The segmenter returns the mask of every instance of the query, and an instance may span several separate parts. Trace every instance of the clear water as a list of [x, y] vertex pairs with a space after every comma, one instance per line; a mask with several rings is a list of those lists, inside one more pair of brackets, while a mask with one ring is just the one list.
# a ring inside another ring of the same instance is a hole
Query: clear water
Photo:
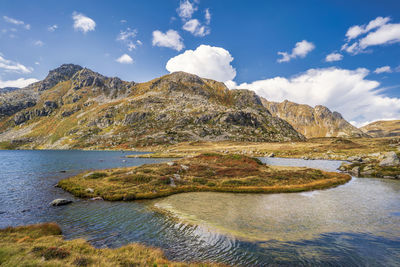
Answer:
[[[400, 259], [400, 182], [380, 179], [354, 179], [347, 184], [333, 189], [304, 193], [263, 195], [215, 193], [197, 193], [181, 194], [151, 201], [123, 202], [88, 201], [76, 199], [69, 194], [53, 186], [61, 179], [87, 169], [94, 169], [137, 165], [169, 159], [146, 159], [124, 158], [125, 152], [83, 151], [0, 151], [0, 227], [50, 221], [55, 221], [61, 225], [65, 236], [69, 239], [80, 237], [88, 240], [97, 247], [116, 247], [132, 242], [138, 242], [162, 248], [169, 259], [183, 261], [214, 261], [244, 266], [287, 265], [352, 266], [399, 266]], [[334, 171], [340, 163], [333, 161], [313, 161], [270, 158], [262, 160], [271, 164], [314, 167]], [[59, 207], [49, 207], [48, 202], [59, 197], [73, 198], [75, 202], [71, 205]], [[161, 214], [158, 209], [169, 211], [169, 215]]]

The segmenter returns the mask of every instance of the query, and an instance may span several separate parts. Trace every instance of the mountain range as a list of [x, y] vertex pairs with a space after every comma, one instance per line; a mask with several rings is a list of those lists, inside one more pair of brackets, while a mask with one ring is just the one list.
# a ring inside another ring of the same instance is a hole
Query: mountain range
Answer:
[[65, 64], [49, 72], [45, 79], [20, 89], [15, 89], [0, 93], [0, 143], [15, 148], [35, 148], [39, 149], [50, 148], [68, 149], [81, 148], [96, 149], [119, 148], [123, 149], [160, 144], [173, 144], [186, 141], [223, 141], [262, 142], [302, 141], [314, 137], [366, 137], [372, 135], [366, 130], [362, 131], [349, 123], [337, 112], [332, 112], [324, 106], [312, 107], [287, 101], [280, 103], [269, 101], [256, 95], [253, 91], [242, 89], [229, 90], [223, 83], [182, 72], [176, 72], [142, 83], [128, 82], [115, 77], [107, 77], [86, 68], [72, 64]]
[[304, 136], [298, 132], [286, 121], [272, 115], [263, 105], [260, 98], [254, 92], [247, 90], [230, 90], [222, 83], [179, 71], [144, 83], [127, 82], [114, 77], [106, 77], [89, 69], [71, 64], [66, 64], [50, 71], [45, 79], [21, 89], [0, 95], [0, 142], [11, 142], [14, 146], [28, 148], [128, 148], [158, 144], [173, 144], [178, 142], [203, 140], [220, 141], [224, 140], [257, 142], [270, 141], [284, 141], [305, 140]]

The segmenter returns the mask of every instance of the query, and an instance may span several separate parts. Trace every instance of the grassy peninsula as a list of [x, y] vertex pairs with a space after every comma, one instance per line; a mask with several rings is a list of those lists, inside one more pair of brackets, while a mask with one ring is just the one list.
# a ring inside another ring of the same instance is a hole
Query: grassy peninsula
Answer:
[[138, 244], [131, 244], [115, 249], [109, 249], [105, 248], [99, 249], [93, 247], [86, 241], [82, 239], [78, 239], [66, 241], [62, 237], [60, 227], [54, 223], [45, 223], [41, 224], [6, 228], [0, 230], [0, 265], [3, 266], [155, 266], [220, 266], [216, 264], [208, 264], [204, 263], [200, 264], [193, 263], [193, 264], [174, 262], [167, 260], [160, 249], [153, 248]]
[[136, 167], [112, 169], [95, 172], [83, 173], [73, 177], [62, 180], [58, 183], [60, 187], [76, 196], [86, 198], [101, 197], [106, 200], [116, 201], [121, 200], [151, 199], [171, 195], [176, 193], [206, 191], [246, 193], [268, 193], [297, 192], [318, 189], [323, 189], [343, 184], [351, 179], [350, 175], [333, 172], [326, 172], [319, 170], [307, 168], [268, 166], [264, 164], [258, 159], [236, 154], [228, 154], [206, 153], [194, 157], [190, 157], [166, 163], [148, 164]]

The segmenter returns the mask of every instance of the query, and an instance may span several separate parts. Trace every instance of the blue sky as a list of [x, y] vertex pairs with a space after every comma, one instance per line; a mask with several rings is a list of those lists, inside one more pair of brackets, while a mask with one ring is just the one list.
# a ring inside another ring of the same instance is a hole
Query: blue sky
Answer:
[[[140, 82], [149, 80], [176, 70], [182, 70], [225, 82], [231, 87], [248, 88], [269, 99], [276, 101], [288, 100], [313, 105], [322, 104], [340, 112], [357, 126], [373, 120], [400, 118], [400, 11], [400, 1], [376, 0], [294, 1], [244, 1], [212, 0], [182, 1], [177, 0], [119, 1], [40, 1], [2, 0], [0, 4], [0, 85], [21, 85], [46, 76], [48, 71], [64, 63], [75, 63], [92, 69], [107, 76], [117, 76], [125, 80]], [[348, 29], [357, 25], [352, 32]], [[327, 62], [328, 54], [332, 61]]]

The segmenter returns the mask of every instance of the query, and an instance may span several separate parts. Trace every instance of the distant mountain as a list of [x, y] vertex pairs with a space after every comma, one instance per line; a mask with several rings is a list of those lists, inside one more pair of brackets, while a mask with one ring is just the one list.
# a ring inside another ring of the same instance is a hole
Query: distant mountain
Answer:
[[400, 136], [400, 120], [390, 120], [388, 121], [376, 121], [369, 124], [360, 128], [363, 132], [373, 137], [387, 137]]
[[304, 136], [300, 134], [287, 122], [273, 116], [262, 104], [261, 100], [254, 92], [247, 90], [228, 90], [224, 84], [183, 72], [177, 72], [143, 83], [128, 82], [115, 78], [106, 77], [89, 69], [70, 64], [66, 64], [50, 72], [45, 79], [19, 90], [0, 95], [0, 141], [10, 141], [17, 146], [35, 148], [103, 148], [114, 147], [125, 148], [156, 144], [171, 144], [184, 141], [211, 140], [256, 141], [279, 141], [304, 140]]
[[15, 87], [3, 87], [5, 88], [0, 88], [0, 94], [2, 93], [6, 93], [20, 89], [21, 88]]
[[262, 98], [262, 103], [271, 113], [271, 114], [287, 121], [300, 133], [308, 138], [321, 137], [356, 137], [369, 136], [345, 120], [339, 112], [332, 112], [325, 106], [318, 105], [313, 108], [309, 105], [299, 104], [285, 100], [286, 101], [280, 103], [276, 102], [272, 102]]

